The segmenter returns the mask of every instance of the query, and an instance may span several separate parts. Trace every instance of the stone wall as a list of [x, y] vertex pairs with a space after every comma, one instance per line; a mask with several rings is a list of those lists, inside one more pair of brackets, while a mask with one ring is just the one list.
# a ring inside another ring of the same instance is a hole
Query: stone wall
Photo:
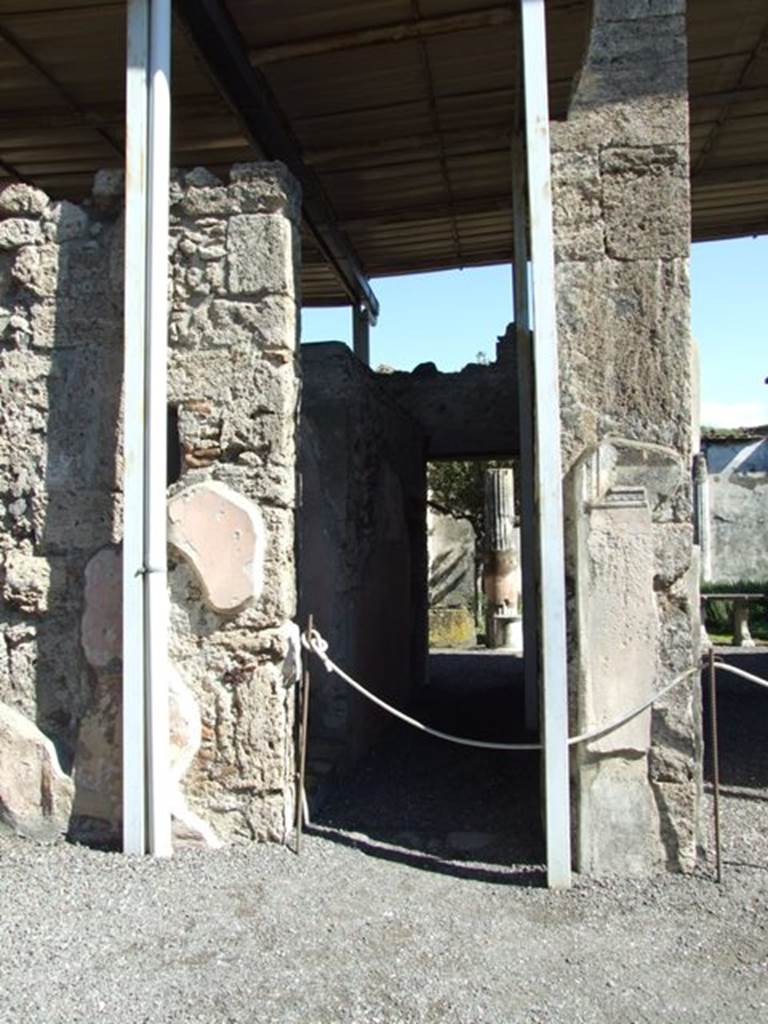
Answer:
[[[298, 632], [292, 621], [296, 613], [295, 524], [296, 482], [296, 429], [300, 371], [298, 357], [300, 246], [300, 195], [291, 178], [279, 165], [255, 164], [233, 166], [227, 186], [200, 170], [182, 176], [172, 192], [171, 216], [173, 293], [170, 331], [169, 400], [178, 411], [181, 478], [172, 489], [170, 538], [174, 555], [170, 572], [173, 624], [170, 657], [198, 700], [201, 717], [201, 746], [184, 781], [188, 803], [221, 837], [285, 839], [293, 815], [293, 717], [298, 666]], [[216, 600], [210, 592], [217, 573], [231, 586], [236, 569], [249, 569], [238, 589]], [[212, 503], [204, 525], [205, 544], [194, 544], [194, 504]], [[184, 556], [186, 538], [197, 551], [209, 546], [213, 557], [208, 567]], [[176, 526], [183, 509], [191, 534]], [[238, 547], [245, 542], [249, 524], [253, 540], [249, 551]]]
[[762, 583], [768, 579], [768, 437], [748, 435], [741, 437], [704, 438], [702, 446], [706, 461], [706, 475], [700, 485], [707, 495], [699, 505], [708, 522], [700, 524], [702, 555], [702, 579], [734, 583], [741, 581]]
[[474, 527], [468, 519], [455, 516], [429, 505], [427, 511], [427, 528], [429, 571], [428, 576], [429, 598], [429, 645], [435, 648], [466, 648], [475, 646], [477, 639], [477, 545]]
[[118, 539], [120, 531], [120, 465], [118, 451], [118, 425], [122, 375], [122, 300], [121, 229], [111, 213], [100, 208], [98, 200], [87, 211], [66, 202], [51, 202], [40, 190], [13, 184], [0, 191], [0, 549], [2, 588], [0, 607], [0, 700], [21, 712], [55, 742], [63, 767], [71, 771], [80, 721], [90, 703], [93, 683], [79, 640], [86, 563], [95, 550]]
[[[312, 613], [334, 660], [369, 689], [400, 707], [407, 704], [413, 685], [423, 680], [426, 671], [427, 615], [426, 472], [425, 439], [417, 424], [392, 401], [376, 376], [339, 342], [302, 346], [303, 383], [300, 460], [302, 496], [299, 532], [300, 622]], [[392, 721], [336, 678], [318, 670], [313, 674], [310, 731], [310, 770], [314, 795], [321, 800], [327, 781], [348, 771]]]
[[[171, 304], [169, 386], [175, 480], [169, 510], [171, 625], [169, 673], [175, 837], [213, 843], [231, 837], [284, 839], [293, 814], [293, 687], [298, 669], [294, 549], [295, 431], [298, 396], [297, 307], [299, 199], [294, 184], [278, 165], [236, 165], [226, 186], [201, 169], [174, 178], [171, 199]], [[90, 204], [80, 209], [17, 185], [3, 191], [0, 203], [7, 218], [0, 223], [0, 344], [3, 430], [0, 486], [3, 490], [0, 700], [13, 705], [53, 740], [75, 784], [70, 832], [107, 842], [119, 839], [121, 808], [121, 557], [121, 485], [119, 411], [122, 377], [122, 180], [118, 174], [102, 173]]]
[[[567, 532], [566, 536], [571, 664], [572, 732], [602, 725], [697, 662], [698, 609], [691, 515], [691, 475], [693, 411], [688, 271], [690, 237], [685, 0], [596, 0], [588, 51], [567, 122], [552, 126], [559, 335]], [[701, 748], [698, 693], [695, 678], [660, 700], [646, 716], [602, 741], [581, 746], [573, 754], [577, 867], [591, 874], [646, 872], [662, 866], [690, 871], [696, 863], [701, 785]]]
[[410, 373], [398, 371], [378, 374], [382, 387], [420, 426], [426, 437], [428, 458], [512, 457], [519, 453], [516, 358], [513, 350], [503, 361], [489, 365], [469, 364], [460, 372], [442, 373], [431, 363], [423, 364]]

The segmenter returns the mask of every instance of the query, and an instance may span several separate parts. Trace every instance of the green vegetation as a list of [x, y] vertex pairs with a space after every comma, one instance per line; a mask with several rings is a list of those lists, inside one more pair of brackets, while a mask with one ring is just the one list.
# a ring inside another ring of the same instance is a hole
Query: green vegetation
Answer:
[[427, 481], [430, 494], [430, 503], [439, 510], [457, 517], [467, 518], [474, 528], [479, 552], [484, 549], [485, 530], [484, 513], [484, 476], [486, 469], [511, 467], [513, 463], [508, 460], [477, 460], [457, 460], [435, 461], [429, 463]]

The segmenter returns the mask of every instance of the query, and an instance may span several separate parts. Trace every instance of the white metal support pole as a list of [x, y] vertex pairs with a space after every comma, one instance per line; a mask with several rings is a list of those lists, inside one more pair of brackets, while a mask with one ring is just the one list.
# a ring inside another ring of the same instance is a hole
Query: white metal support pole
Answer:
[[548, 885], [552, 888], [568, 888], [571, 883], [571, 864], [565, 592], [559, 382], [551, 180], [545, 13], [544, 0], [521, 0], [527, 170], [532, 260], [532, 300], [534, 319], [533, 354], [535, 410], [535, 463], [539, 521], [539, 554], [541, 653], [543, 689], [543, 739], [545, 764], [546, 836]]
[[145, 385], [146, 233], [147, 67], [148, 63], [149, 9], [146, 0], [129, 0], [127, 8], [125, 236], [124, 299], [124, 472], [123, 559], [123, 846], [125, 853], [144, 854], [146, 847], [146, 777], [144, 679], [144, 586], [142, 570], [144, 563], [144, 389]]
[[147, 221], [147, 251], [146, 412], [145, 459], [147, 482], [145, 490], [145, 634], [147, 645], [145, 684], [145, 702], [147, 721], [147, 794], [148, 852], [164, 857], [171, 854], [168, 659], [167, 532], [166, 519], [167, 464], [167, 356], [168, 334], [168, 277], [170, 154], [171, 0], [151, 0], [150, 30]]
[[170, 805], [169, 798], [166, 548], [166, 391], [169, 169], [170, 154], [170, 0], [129, 0], [127, 10], [126, 208], [125, 313], [125, 488], [123, 581], [123, 775], [124, 851], [168, 855], [171, 851]]

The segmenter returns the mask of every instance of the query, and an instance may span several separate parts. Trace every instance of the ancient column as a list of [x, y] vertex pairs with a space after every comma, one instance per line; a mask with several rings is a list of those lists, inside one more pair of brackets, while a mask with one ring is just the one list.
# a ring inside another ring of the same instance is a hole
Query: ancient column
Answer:
[[485, 475], [485, 505], [486, 547], [484, 571], [484, 590], [486, 598], [486, 627], [487, 647], [522, 649], [520, 607], [520, 589], [519, 546], [516, 541], [514, 498], [514, 472], [512, 468], [488, 469]]

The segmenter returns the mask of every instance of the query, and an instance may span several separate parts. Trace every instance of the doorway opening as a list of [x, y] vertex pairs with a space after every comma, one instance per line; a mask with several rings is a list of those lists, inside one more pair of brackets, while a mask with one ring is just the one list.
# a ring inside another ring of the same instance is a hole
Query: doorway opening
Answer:
[[[472, 500], [485, 522], [485, 506], [495, 498], [495, 524], [478, 528], [480, 539], [456, 561], [436, 550], [435, 534], [441, 513], [434, 498], [438, 477], [451, 474], [437, 435], [457, 437], [456, 425], [467, 420], [464, 398], [485, 409], [503, 393], [509, 398], [510, 371], [495, 365], [471, 367], [471, 385], [459, 374], [371, 372], [341, 343], [315, 343], [302, 349], [304, 383], [300, 451], [302, 503], [299, 527], [300, 615], [312, 614], [335, 662], [375, 695], [440, 731], [493, 743], [536, 743], [537, 734], [526, 729], [519, 572], [512, 461], [471, 460], [466, 475], [481, 487]], [[511, 877], [539, 878], [545, 860], [539, 803], [539, 753], [460, 747], [402, 724], [363, 699], [336, 676], [314, 672], [309, 737], [309, 802], [313, 826], [335, 838], [444, 871], [503, 871]], [[434, 634], [442, 611], [463, 636], [462, 646], [442, 646]], [[476, 533], [456, 523], [447, 532]], [[496, 547], [489, 557], [491, 533]]]

